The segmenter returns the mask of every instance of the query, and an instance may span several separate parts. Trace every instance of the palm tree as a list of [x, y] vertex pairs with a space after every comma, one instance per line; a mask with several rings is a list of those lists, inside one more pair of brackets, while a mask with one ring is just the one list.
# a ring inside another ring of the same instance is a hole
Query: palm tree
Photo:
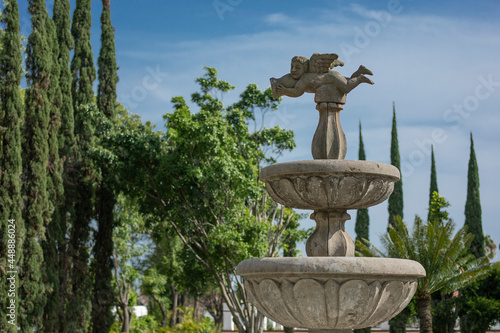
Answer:
[[[467, 252], [474, 236], [467, 232], [467, 227], [461, 228], [453, 237], [454, 223], [448, 218], [446, 212], [441, 212], [440, 217], [426, 223], [416, 216], [412, 234], [401, 218], [396, 218], [394, 225], [389, 227], [388, 233], [380, 239], [386, 251], [379, 250], [368, 241], [365, 246], [362, 242], [357, 241], [360, 256], [377, 256], [388, 257], [387, 252], [398, 258], [414, 260], [420, 263], [425, 268], [427, 276], [419, 279], [415, 296], [416, 300], [418, 316], [420, 320], [420, 332], [432, 333], [431, 294], [438, 291], [442, 293], [452, 292], [464, 287], [486, 275], [490, 269], [486, 257], [476, 258]], [[430, 206], [438, 210], [442, 207], [446, 207], [448, 203], [436, 193]]]

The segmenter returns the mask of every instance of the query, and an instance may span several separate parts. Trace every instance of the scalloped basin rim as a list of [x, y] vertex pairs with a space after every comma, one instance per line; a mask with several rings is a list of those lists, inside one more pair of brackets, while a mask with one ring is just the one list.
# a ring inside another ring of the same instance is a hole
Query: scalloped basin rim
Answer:
[[378, 162], [358, 160], [302, 160], [300, 161], [293, 161], [273, 164], [262, 169], [259, 176], [260, 180], [264, 182], [270, 179], [287, 175], [319, 175], [342, 174], [378, 175], [391, 178], [397, 182], [400, 178], [400, 172], [395, 166]]
[[292, 257], [280, 258], [262, 258], [248, 259], [241, 262], [236, 268], [236, 274], [243, 276], [271, 274], [305, 274], [333, 275], [337, 276], [348, 275], [372, 276], [397, 277], [422, 277], [426, 276], [425, 270], [420, 263], [412, 260], [389, 258], [361, 257]]

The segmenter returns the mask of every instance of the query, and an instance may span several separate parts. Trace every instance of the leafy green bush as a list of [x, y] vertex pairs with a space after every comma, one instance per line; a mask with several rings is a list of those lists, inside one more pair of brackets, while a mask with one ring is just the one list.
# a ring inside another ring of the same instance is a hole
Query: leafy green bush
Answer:
[[[183, 308], [181, 307], [177, 310], [183, 314], [183, 321], [172, 328], [162, 328], [159, 322], [155, 320], [154, 316], [150, 315], [138, 318], [134, 317], [131, 324], [130, 333], [216, 333], [215, 325], [212, 319], [208, 317], [205, 317], [199, 320], [196, 320], [193, 315], [193, 308]], [[109, 333], [121, 333], [121, 329], [122, 325], [120, 321], [118, 321], [113, 324]]]
[[212, 319], [208, 317], [205, 317], [200, 320], [196, 320], [193, 315], [193, 308], [182, 308], [178, 308], [184, 315], [182, 323], [177, 324], [173, 328], [169, 328], [164, 332], [175, 333], [214, 333], [216, 332], [214, 323]]

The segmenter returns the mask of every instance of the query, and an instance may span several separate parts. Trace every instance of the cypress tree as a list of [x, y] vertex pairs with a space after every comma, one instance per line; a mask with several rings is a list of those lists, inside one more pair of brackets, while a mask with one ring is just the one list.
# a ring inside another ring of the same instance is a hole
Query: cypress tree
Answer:
[[26, 236], [23, 246], [24, 263], [20, 273], [20, 297], [24, 306], [19, 310], [19, 321], [22, 332], [32, 332], [35, 327], [41, 328], [42, 324], [44, 301], [46, 290], [42, 275], [44, 263], [43, 252], [40, 243], [45, 238], [45, 228], [49, 225], [51, 210], [49, 199], [49, 194], [47, 189], [49, 160], [49, 130], [51, 107], [49, 96], [52, 68], [52, 56], [50, 46], [51, 42], [47, 30], [49, 18], [44, 0], [30, 0], [28, 10], [31, 16], [32, 31], [29, 36], [26, 51], [27, 88], [25, 95], [25, 123], [22, 149], [23, 153], [24, 195], [25, 208], [23, 216], [26, 227]]
[[43, 328], [44, 332], [58, 332], [58, 328], [60, 321], [58, 314], [60, 307], [60, 266], [58, 249], [58, 245], [61, 241], [61, 229], [60, 222], [61, 216], [60, 207], [62, 202], [64, 191], [62, 178], [63, 168], [63, 161], [59, 156], [60, 148], [59, 143], [61, 120], [61, 113], [62, 97], [59, 83], [60, 71], [59, 63], [58, 59], [59, 55], [59, 49], [55, 25], [53, 21], [47, 17], [46, 25], [47, 38], [52, 57], [51, 64], [50, 84], [48, 88], [48, 96], [50, 103], [50, 119], [48, 131], [49, 137], [49, 159], [47, 185], [51, 216], [51, 222], [48, 226], [46, 232], [46, 239], [42, 244], [45, 259], [44, 270], [44, 283], [47, 288], [44, 313]]
[[79, 333], [86, 332], [90, 320], [92, 279], [90, 273], [88, 243], [90, 239], [90, 226], [93, 213], [93, 165], [90, 155], [91, 142], [94, 131], [91, 116], [92, 105], [94, 104], [94, 94], [92, 86], [96, 76], [90, 39], [91, 17], [91, 0], [77, 0], [72, 22], [71, 31], [75, 45], [74, 53], [70, 67], [72, 75], [72, 92], [75, 121], [75, 132], [78, 148], [75, 155], [76, 173], [76, 185], [74, 211], [68, 251], [72, 259], [71, 282], [71, 296], [68, 300], [68, 307], [65, 312], [65, 322], [64, 332]]
[[[368, 208], [358, 209], [357, 211], [355, 227], [356, 237], [356, 241], [361, 241], [364, 239], [369, 240], [369, 219]], [[366, 160], [364, 145], [362, 136], [361, 121], [359, 124], [359, 143], [358, 160]], [[355, 329], [354, 333], [371, 333], [371, 327], [367, 328], [359, 329]]]
[[63, 186], [64, 196], [57, 206], [53, 216], [50, 233], [53, 242], [52, 247], [56, 251], [52, 255], [58, 259], [53, 267], [54, 281], [54, 289], [46, 307], [45, 332], [63, 332], [65, 326], [64, 311], [66, 307], [68, 296], [69, 272], [71, 268], [70, 257], [67, 252], [68, 244], [68, 239], [67, 235], [69, 228], [68, 216], [74, 216], [73, 203], [75, 196], [75, 189], [73, 185], [75, 181], [74, 166], [74, 158], [76, 142], [74, 134], [74, 117], [71, 87], [72, 77], [69, 66], [70, 60], [70, 52], [73, 47], [73, 39], [70, 33], [71, 20], [70, 15], [70, 5], [69, 0], [55, 0], [53, 7], [53, 20], [55, 28], [55, 36], [58, 46], [55, 60], [58, 64], [59, 76], [60, 100], [58, 101], [60, 116], [60, 126], [58, 139], [59, 157], [64, 163], [62, 176], [64, 180]]
[[99, 80], [98, 87], [97, 103], [100, 110], [109, 119], [113, 120], [116, 115], [116, 103], [117, 97], [116, 88], [118, 80], [117, 72], [117, 68], [114, 31], [111, 21], [110, 4], [110, 0], [102, 0], [103, 8], [101, 19], [101, 47], [98, 59], [98, 76]]
[[480, 188], [479, 177], [479, 172], [474, 147], [473, 137], [471, 132], [470, 137], [471, 146], [470, 147], [470, 157], [468, 167], [468, 173], [467, 196], [465, 208], [465, 224], [468, 228], [468, 232], [473, 234], [474, 238], [471, 245], [471, 253], [475, 255], [478, 258], [485, 255], [484, 246], [484, 236], [482, 226], [482, 212], [481, 208], [479, 186]]
[[[403, 217], [403, 197], [402, 174], [401, 176], [401, 180], [395, 183], [393, 192], [389, 198], [388, 201], [389, 221], [389, 225], [394, 225], [394, 219], [398, 216]], [[391, 137], [391, 143], [390, 152], [391, 164], [398, 168], [401, 172], [399, 148], [397, 133], [397, 126], [396, 117], [395, 104], [393, 101], [393, 115]]]
[[[70, 12], [70, 4], [69, 0], [54, 0], [53, 11], [53, 19], [56, 30], [57, 41], [59, 48], [59, 53], [58, 60], [60, 72], [59, 83], [62, 97], [60, 109], [61, 117], [60, 137], [59, 138], [60, 156], [67, 161], [65, 165], [68, 166], [73, 156], [76, 143], [74, 132], [74, 117], [72, 93], [72, 75], [69, 67], [70, 61], [70, 53], [74, 45], [73, 38], [70, 32], [71, 23]], [[69, 175], [69, 171], [65, 170], [65, 175]]]
[[[71, 70], [73, 77], [72, 88], [73, 104], [76, 111], [78, 106], [87, 105], [94, 103], [94, 98], [93, 83], [96, 77], [96, 72], [93, 60], [93, 54], [90, 41], [91, 33], [91, 0], [76, 0], [76, 3], [71, 30], [75, 45], [74, 54], [71, 63]], [[75, 117], [77, 127], [76, 131], [79, 133], [83, 132], [80, 127], [84, 126], [85, 115], [80, 116], [81, 112], [77, 111]]]
[[[358, 209], [357, 211], [355, 228], [356, 236], [356, 240], [362, 241], [362, 239], [369, 240], [369, 218], [368, 209]], [[359, 124], [359, 149], [358, 156], [359, 160], [366, 160], [364, 145], [362, 136], [361, 121]]]
[[[92, 324], [93, 332], [108, 332], [114, 320], [111, 310], [114, 300], [112, 285], [112, 274], [113, 262], [112, 258], [113, 244], [112, 240], [113, 232], [113, 209], [116, 201], [113, 186], [112, 172], [104, 164], [101, 168], [102, 179], [97, 194], [96, 206], [98, 229], [95, 236], [93, 273], [95, 277], [92, 307]], [[110, 8], [110, 0], [102, 0], [103, 8], [101, 16], [101, 47], [98, 59], [98, 87], [97, 104], [100, 111], [110, 120], [114, 120], [116, 112], [116, 87], [118, 79], [115, 52], [114, 31], [111, 23]]]
[[[389, 225], [394, 225], [394, 221], [398, 216], [403, 218], [403, 197], [402, 174], [401, 176], [401, 180], [395, 183], [393, 192], [388, 200], [389, 221]], [[393, 101], [393, 115], [391, 137], [391, 146], [390, 150], [391, 164], [397, 167], [401, 172], [399, 148], [397, 133], [397, 126], [396, 117], [395, 104]], [[401, 333], [406, 332], [406, 324], [409, 318], [409, 312], [408, 307], [390, 321], [389, 320], [390, 328], [390, 333]]]
[[[430, 180], [429, 201], [429, 207], [430, 209], [433, 195], [434, 191], [435, 192], [439, 193], [437, 181], [437, 175], [436, 170], [434, 153], [433, 146], [431, 146], [431, 173]], [[431, 221], [432, 216], [431, 215], [431, 211], [429, 208], [429, 211], [427, 221]]]
[[[2, 20], [5, 30], [1, 38], [2, 47], [0, 51], [0, 75], [1, 79], [0, 94], [0, 131], [1, 135], [0, 150], [0, 268], [0, 318], [0, 332], [17, 332], [17, 325], [12, 325], [7, 322], [12, 318], [7, 317], [7, 301], [14, 300], [19, 312], [21, 298], [17, 297], [19, 289], [19, 278], [16, 273], [16, 297], [9, 297], [5, 272], [13, 271], [17, 273], [17, 267], [22, 265], [23, 241], [25, 230], [22, 216], [21, 177], [22, 171], [21, 138], [20, 130], [23, 112], [23, 105], [20, 92], [20, 87], [22, 75], [22, 59], [18, 2], [15, 0], [5, 1]], [[9, 235], [9, 220], [13, 220], [15, 227], [15, 238], [11, 239]], [[14, 251], [12, 245], [16, 246]]]

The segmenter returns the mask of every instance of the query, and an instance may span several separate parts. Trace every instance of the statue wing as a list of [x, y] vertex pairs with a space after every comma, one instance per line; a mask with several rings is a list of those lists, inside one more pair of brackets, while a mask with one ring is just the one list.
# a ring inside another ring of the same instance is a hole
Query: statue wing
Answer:
[[327, 72], [334, 67], [339, 65], [343, 67], [343, 63], [338, 59], [338, 55], [334, 53], [323, 54], [319, 53], [314, 53], [311, 57], [309, 63], [309, 72], [314, 73], [322, 74]]

